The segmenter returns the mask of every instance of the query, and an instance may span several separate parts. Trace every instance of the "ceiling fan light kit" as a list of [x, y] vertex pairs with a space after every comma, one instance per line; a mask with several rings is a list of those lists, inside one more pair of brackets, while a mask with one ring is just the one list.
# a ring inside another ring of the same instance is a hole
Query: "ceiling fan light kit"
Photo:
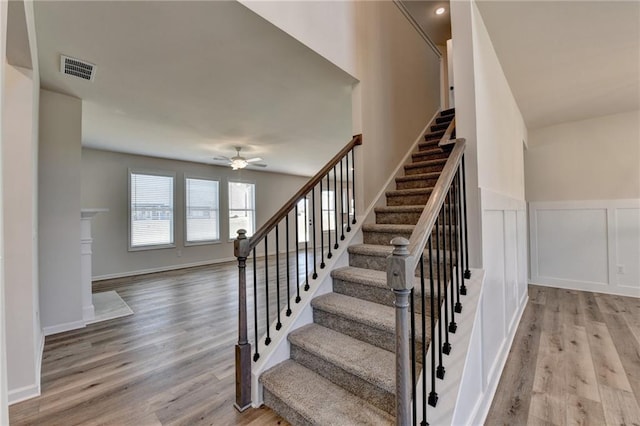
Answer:
[[259, 164], [255, 162], [262, 161], [262, 158], [258, 157], [246, 159], [246, 158], [241, 156], [240, 153], [241, 147], [235, 147], [236, 151], [236, 156], [230, 158], [222, 156], [220, 157], [214, 157], [214, 161], [226, 161], [229, 166], [234, 170], [244, 169], [248, 166], [267, 167], [267, 164]]

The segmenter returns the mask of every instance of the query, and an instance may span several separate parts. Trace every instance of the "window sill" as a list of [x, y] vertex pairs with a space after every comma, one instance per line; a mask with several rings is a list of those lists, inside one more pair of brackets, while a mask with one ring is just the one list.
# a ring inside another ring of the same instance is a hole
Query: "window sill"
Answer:
[[145, 246], [129, 247], [128, 250], [130, 252], [143, 251], [154, 250], [167, 249], [176, 248], [175, 242], [174, 244], [170, 244], [154, 245]]
[[215, 245], [220, 244], [223, 242], [220, 240], [208, 240], [206, 241], [197, 241], [191, 242], [185, 241], [184, 243], [184, 247], [194, 246]]

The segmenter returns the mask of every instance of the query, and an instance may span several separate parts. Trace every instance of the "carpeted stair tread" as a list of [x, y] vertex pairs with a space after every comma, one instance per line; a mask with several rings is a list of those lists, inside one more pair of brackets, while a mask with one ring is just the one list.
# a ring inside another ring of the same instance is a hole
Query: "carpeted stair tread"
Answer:
[[415, 225], [401, 224], [377, 224], [367, 223], [362, 226], [363, 233], [364, 232], [392, 233], [410, 233], [414, 231]]
[[428, 195], [433, 191], [433, 187], [428, 188], [413, 188], [387, 191], [385, 194], [387, 196], [401, 196], [424, 195]]
[[[348, 266], [334, 269], [331, 273], [332, 278], [340, 280], [386, 289], [391, 292], [387, 284], [387, 280], [386, 271], [381, 271]], [[414, 283], [414, 287], [419, 288], [420, 284], [420, 280], [417, 276]]]
[[406, 169], [412, 169], [419, 168], [427, 166], [442, 165], [443, 167], [447, 160], [448, 159], [436, 159], [434, 160], [430, 160], [420, 161], [408, 164], [403, 167]]
[[415, 162], [426, 161], [432, 159], [437, 159], [448, 158], [450, 151], [439, 147], [431, 147], [431, 148], [423, 150], [418, 151], [412, 154], [412, 161]]
[[440, 131], [436, 132], [432, 132], [425, 135], [425, 141], [431, 141], [438, 140], [438, 141], [444, 136], [445, 132], [446, 131]]
[[365, 342], [358, 340], [322, 326], [312, 323], [297, 329], [290, 333], [288, 337], [291, 344], [361, 379], [389, 393], [395, 394], [395, 354]]
[[336, 293], [327, 293], [327, 294], [314, 298], [311, 303], [313, 308], [325, 311], [349, 319], [353, 321], [362, 323], [374, 328], [390, 332], [394, 332], [395, 328], [395, 308]]
[[440, 116], [442, 117], [447, 116], [453, 116], [455, 112], [455, 108], [449, 108], [451, 109], [444, 110], [440, 112]]
[[379, 213], [420, 213], [424, 210], [425, 206], [423, 205], [403, 205], [401, 206], [382, 206], [374, 208], [374, 212]]
[[403, 182], [421, 180], [436, 179], [440, 176], [440, 172], [428, 172], [430, 173], [417, 174], [409, 175], [398, 177], [395, 179], [397, 183], [399, 182]]
[[449, 123], [452, 121], [453, 117], [453, 115], [446, 115], [448, 116], [437, 117], [435, 121], [438, 124]]
[[[291, 360], [287, 360], [270, 369], [261, 375], [260, 380], [265, 387], [265, 394], [271, 394], [280, 400], [282, 406], [280, 411], [272, 405], [281, 405], [277, 403], [267, 404], [273, 408], [281, 415], [294, 423], [332, 426], [355, 425], [394, 425], [394, 418], [390, 415], [317, 374], [311, 370]], [[292, 410], [294, 415], [288, 415], [284, 411]], [[265, 395], [265, 403], [271, 396]]]

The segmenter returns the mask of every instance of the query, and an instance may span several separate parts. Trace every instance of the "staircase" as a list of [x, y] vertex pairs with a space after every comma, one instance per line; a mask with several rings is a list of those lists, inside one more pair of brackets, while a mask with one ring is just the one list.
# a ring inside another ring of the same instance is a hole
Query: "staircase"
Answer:
[[[333, 292], [311, 300], [314, 322], [290, 333], [288, 337], [291, 346], [291, 358], [263, 373], [260, 379], [264, 389], [264, 403], [294, 425], [314, 424], [323, 425], [382, 425], [395, 423], [395, 310], [393, 306], [394, 297], [387, 284], [387, 258], [391, 253], [390, 239], [399, 236], [409, 238], [418, 220], [450, 153], [438, 145], [454, 115], [454, 110], [447, 110], [440, 113], [416, 153], [412, 155], [412, 162], [404, 166], [405, 176], [396, 179], [396, 189], [386, 193], [387, 205], [375, 209], [376, 223], [362, 225], [364, 243], [348, 247], [350, 266], [332, 270]], [[415, 345], [430, 344], [430, 335], [416, 337]], [[430, 314], [418, 311], [417, 316]]]

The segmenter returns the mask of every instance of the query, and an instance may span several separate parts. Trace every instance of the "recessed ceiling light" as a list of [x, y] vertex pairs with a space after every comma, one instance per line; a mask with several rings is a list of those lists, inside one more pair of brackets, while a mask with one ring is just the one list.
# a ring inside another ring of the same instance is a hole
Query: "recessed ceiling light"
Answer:
[[437, 15], [441, 15], [445, 13], [446, 9], [444, 7], [441, 7], [437, 8], [435, 12]]

